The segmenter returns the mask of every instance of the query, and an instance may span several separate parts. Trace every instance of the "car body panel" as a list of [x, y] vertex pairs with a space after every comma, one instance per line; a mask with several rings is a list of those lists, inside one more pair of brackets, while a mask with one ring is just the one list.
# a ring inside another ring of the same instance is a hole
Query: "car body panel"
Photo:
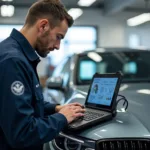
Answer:
[[[136, 137], [149, 138], [150, 136], [150, 132], [149, 134], [150, 128], [150, 122], [148, 118], [149, 118], [150, 110], [149, 108], [150, 104], [150, 96], [147, 92], [147, 94], [138, 93], [138, 91], [143, 90], [143, 86], [146, 90], [150, 89], [150, 84], [148, 83], [131, 84], [132, 83], [129, 84], [125, 83], [127, 84], [122, 84], [120, 90], [119, 94], [126, 96], [127, 99], [129, 103], [128, 111], [126, 112], [121, 112], [121, 106], [122, 108], [121, 104], [118, 108], [118, 112], [120, 110], [117, 114], [117, 116], [112, 120], [102, 124], [91, 128], [87, 130], [86, 130], [80, 134], [79, 135], [83, 137], [89, 138], [96, 140], [103, 138], [111, 138]], [[84, 86], [84, 88], [76, 88], [79, 90], [74, 91], [73, 96], [65, 103], [75, 102], [79, 102], [82, 104], [84, 104], [89, 86]]]
[[[128, 101], [129, 105], [126, 113], [123, 108], [122, 102], [120, 102], [117, 108], [118, 112], [116, 117], [109, 121], [104, 122], [98, 125], [92, 127], [81, 132], [77, 134], [77, 133], [68, 134], [69, 136], [87, 138], [87, 139], [96, 140], [100, 140], [112, 138], [146, 138], [150, 139], [150, 118], [149, 120], [150, 112], [150, 86], [149, 79], [145, 80], [144, 80], [133, 82], [122, 82], [120, 89], [119, 94], [125, 96]], [[85, 85], [78, 85], [76, 81], [78, 68], [77, 69], [78, 55], [80, 55], [81, 54], [76, 54], [72, 56], [71, 57], [70, 66], [68, 72], [70, 72], [70, 77], [68, 83], [68, 87], [66, 91], [48, 89], [48, 93], [56, 93], [54, 94], [53, 95], [54, 99], [57, 99], [57, 103], [64, 104], [66, 104], [74, 102], [78, 102], [84, 105], [89, 87], [89, 84]], [[116, 51], [122, 50], [120, 49], [116, 49]], [[130, 52], [130, 49], [126, 50]]]
[[105, 122], [106, 123], [101, 123], [100, 125], [94, 126], [89, 129], [86, 130], [79, 134], [79, 135], [83, 137], [88, 138], [95, 140], [98, 140], [108, 138], [144, 138], [150, 138], [150, 133], [146, 127], [134, 116], [131, 113], [127, 112], [118, 112], [116, 117], [113, 120]]

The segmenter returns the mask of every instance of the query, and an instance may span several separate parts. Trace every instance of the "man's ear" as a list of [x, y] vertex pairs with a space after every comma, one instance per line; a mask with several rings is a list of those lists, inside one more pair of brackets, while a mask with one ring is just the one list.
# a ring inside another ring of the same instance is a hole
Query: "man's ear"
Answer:
[[49, 27], [49, 23], [47, 19], [43, 19], [41, 20], [40, 20], [38, 24], [38, 28], [40, 33], [44, 33], [49, 30], [50, 26]]

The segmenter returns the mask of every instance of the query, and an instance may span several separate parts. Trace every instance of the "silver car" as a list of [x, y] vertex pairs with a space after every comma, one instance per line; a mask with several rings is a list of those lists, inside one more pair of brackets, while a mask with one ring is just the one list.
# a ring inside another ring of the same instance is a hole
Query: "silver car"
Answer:
[[104, 73], [110, 73], [120, 71], [122, 71], [124, 75], [119, 94], [124, 95], [127, 99], [129, 103], [128, 108], [126, 112], [121, 102], [117, 109], [117, 116], [113, 120], [105, 122], [82, 131], [78, 133], [71, 133], [63, 132], [54, 140], [48, 144], [52, 149], [59, 150], [138, 150], [150, 150], [150, 119], [149, 121], [150, 112], [150, 51], [146, 50], [127, 49], [113, 48], [101, 49], [101, 48], [97, 50], [84, 52], [72, 55], [64, 60], [55, 70], [52, 76], [47, 81], [47, 87], [44, 92], [45, 99], [53, 103], [66, 104], [64, 103], [79, 102], [84, 104], [89, 86], [92, 77], [95, 72]]

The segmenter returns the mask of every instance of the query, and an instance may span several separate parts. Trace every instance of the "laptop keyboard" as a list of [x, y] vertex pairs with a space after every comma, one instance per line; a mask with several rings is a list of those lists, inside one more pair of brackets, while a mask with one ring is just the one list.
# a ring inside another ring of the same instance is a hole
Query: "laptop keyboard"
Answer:
[[99, 117], [101, 117], [105, 114], [102, 114], [94, 112], [86, 111], [84, 114], [83, 120], [88, 121], [93, 120]]

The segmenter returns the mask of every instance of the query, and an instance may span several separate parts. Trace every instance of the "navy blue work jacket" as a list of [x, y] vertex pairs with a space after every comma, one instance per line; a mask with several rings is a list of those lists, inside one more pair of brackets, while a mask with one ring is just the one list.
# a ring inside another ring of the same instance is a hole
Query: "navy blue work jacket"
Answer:
[[44, 102], [43, 98], [42, 91], [36, 71], [36, 67], [39, 61], [39, 58], [35, 51], [31, 46], [25, 37], [17, 30], [13, 29], [11, 35], [6, 39], [0, 43], [0, 150], [42, 150], [43, 144], [55, 138], [63, 128], [67, 125], [67, 121], [64, 115], [59, 113], [55, 113], [55, 109], [56, 105], [53, 105], [47, 102]]

